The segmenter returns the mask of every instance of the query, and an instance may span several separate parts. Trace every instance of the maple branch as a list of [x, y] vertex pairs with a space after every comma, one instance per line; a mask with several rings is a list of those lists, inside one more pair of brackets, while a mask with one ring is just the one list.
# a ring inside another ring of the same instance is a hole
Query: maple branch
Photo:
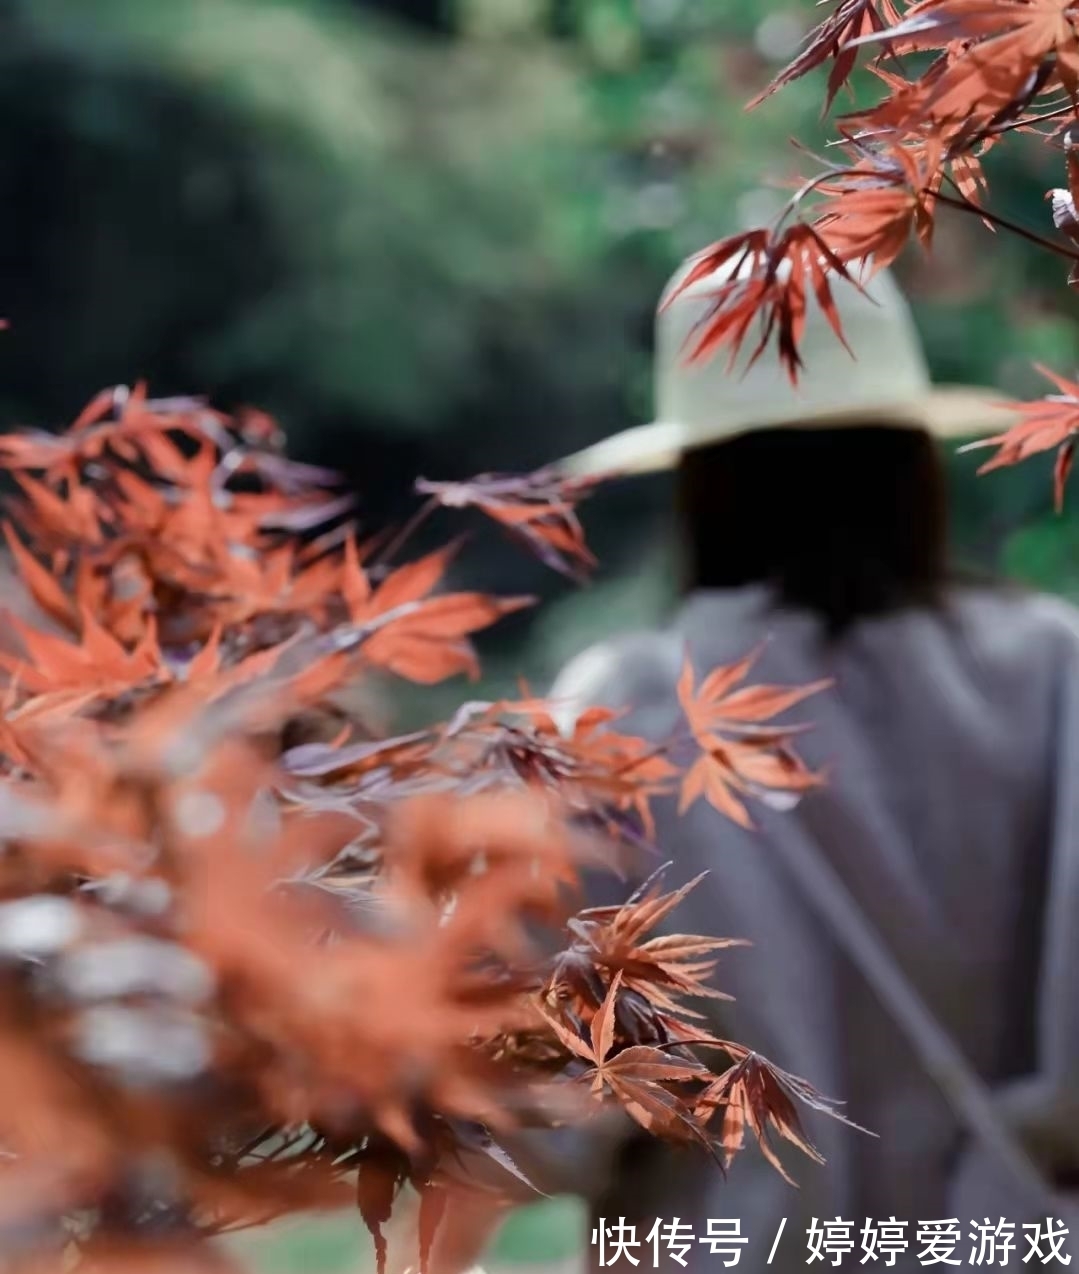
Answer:
[[963, 194], [951, 177], [946, 175], [945, 179], [957, 192], [957, 197], [950, 196], [938, 191], [933, 195], [935, 201], [957, 210], [972, 214], [994, 225], [1073, 262], [1079, 262], [1079, 250], [1071, 249], [1060, 243], [1049, 239], [1027, 228], [983, 207]]
[[1002, 136], [1010, 132], [1026, 128], [1032, 128], [1039, 124], [1075, 114], [1075, 105], [1069, 100], [1064, 105], [1034, 116], [1027, 116], [998, 125], [986, 130], [984, 137], [997, 137]]
[[683, 722], [679, 728], [664, 743], [655, 745], [639, 755], [630, 759], [613, 769], [610, 773], [621, 778], [649, 761], [668, 755], [682, 742], [689, 743], [692, 739], [692, 733], [687, 723]]
[[[826, 182], [833, 179], [845, 169], [840, 165], [828, 165], [826, 161], [814, 155], [815, 159], [827, 165], [825, 170], [804, 182], [790, 199], [785, 208], [781, 210], [776, 219], [775, 224], [777, 230], [781, 226], [788, 216], [795, 212], [800, 204]], [[842, 141], [836, 141], [834, 145], [843, 145]]]

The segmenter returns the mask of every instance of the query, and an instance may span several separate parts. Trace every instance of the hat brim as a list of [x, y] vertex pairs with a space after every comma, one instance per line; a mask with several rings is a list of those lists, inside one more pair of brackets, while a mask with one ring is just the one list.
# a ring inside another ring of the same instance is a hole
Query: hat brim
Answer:
[[642, 475], [675, 469], [684, 454], [695, 449], [758, 430], [780, 427], [818, 429], [878, 424], [921, 429], [940, 439], [970, 439], [1006, 430], [1020, 419], [1014, 406], [1000, 394], [963, 386], [936, 386], [917, 402], [854, 407], [842, 412], [813, 413], [753, 420], [732, 428], [729, 421], [718, 421], [713, 430], [685, 429], [676, 421], [657, 421], [628, 429], [569, 456], [556, 466], [563, 473], [573, 478]]

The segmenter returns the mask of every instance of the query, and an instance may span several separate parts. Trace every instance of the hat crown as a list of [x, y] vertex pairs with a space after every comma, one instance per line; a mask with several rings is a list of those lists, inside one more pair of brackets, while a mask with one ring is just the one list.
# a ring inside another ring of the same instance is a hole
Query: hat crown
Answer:
[[[674, 294], [701, 259], [700, 254], [684, 263], [668, 284], [657, 315], [655, 349], [656, 419], [601, 440], [560, 462], [563, 472], [580, 477], [617, 473], [647, 473], [676, 466], [684, 452], [751, 431], [788, 426], [814, 428], [875, 423], [924, 429], [942, 439], [1005, 431], [1019, 419], [998, 394], [969, 386], [934, 386], [910, 309], [891, 274], [864, 261], [847, 265], [853, 282], [835, 277], [829, 280], [836, 316], [847, 345], [838, 337], [811, 288], [798, 345], [803, 364], [794, 385], [771, 349], [752, 361], [760, 330], [751, 315], [743, 346], [734, 361], [722, 347], [693, 358], [717, 302], [737, 303], [737, 294], [719, 295], [725, 286], [748, 269], [750, 262], [734, 261]], [[789, 263], [782, 262], [779, 271], [789, 273]]]
[[[858, 287], [838, 277], [830, 280], [835, 307], [849, 351], [838, 338], [813, 293], [807, 297], [805, 323], [798, 345], [803, 364], [795, 385], [768, 350], [749, 366], [757, 339], [753, 324], [732, 367], [726, 348], [692, 359], [720, 290], [738, 279], [734, 262], [697, 281], [673, 300], [669, 299], [694, 264], [693, 259], [682, 266], [668, 284], [657, 314], [655, 337], [656, 420], [677, 426], [685, 446], [714, 441], [753, 429], [797, 424], [834, 416], [846, 417], [863, 410], [878, 419], [892, 410], [900, 420], [906, 407], [917, 410], [931, 388], [929, 370], [910, 309], [891, 275], [882, 269]], [[852, 266], [852, 278], [860, 278], [859, 266]]]

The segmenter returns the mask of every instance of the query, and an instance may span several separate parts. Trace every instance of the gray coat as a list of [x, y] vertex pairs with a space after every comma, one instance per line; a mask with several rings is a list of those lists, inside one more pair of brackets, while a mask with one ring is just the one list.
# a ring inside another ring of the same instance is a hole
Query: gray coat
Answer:
[[[820, 1168], [791, 1150], [783, 1156], [800, 1189], [786, 1184], [752, 1147], [736, 1158], [727, 1179], [702, 1156], [619, 1136], [579, 1145], [568, 1135], [554, 1184], [588, 1198], [597, 1219], [634, 1226], [640, 1269], [657, 1268], [648, 1236], [655, 1222], [687, 1221], [696, 1240], [708, 1234], [708, 1221], [738, 1219], [745, 1238], [740, 1268], [763, 1271], [781, 1220], [787, 1219], [771, 1268], [781, 1272], [807, 1267], [810, 1222], [848, 1221], [853, 1248], [841, 1268], [863, 1268], [865, 1222], [906, 1221], [907, 1248], [893, 1268], [920, 1269], [927, 1263], [920, 1222], [949, 1219], [950, 1182], [965, 1136], [891, 1019], [768, 850], [795, 820], [830, 860], [903, 969], [979, 1073], [994, 1086], [1037, 1069], [1038, 995], [1049, 868], [1057, 847], [1079, 833], [1072, 821], [1079, 775], [1079, 616], [1060, 602], [1014, 594], [957, 591], [946, 613], [910, 612], [862, 624], [831, 648], [810, 617], [774, 609], [765, 590], [693, 595], [669, 630], [627, 637], [587, 652], [566, 668], [551, 693], [568, 706], [598, 703], [631, 710], [621, 728], [659, 739], [679, 720], [674, 686], [687, 645], [699, 675], [768, 641], [750, 680], [795, 685], [831, 677], [835, 684], [792, 714], [814, 725], [799, 747], [811, 764], [828, 766], [830, 782], [791, 813], [754, 807], [758, 830], [746, 833], [701, 803], [681, 818], [666, 799], [656, 809], [661, 857], [673, 859], [671, 886], [708, 869], [712, 873], [672, 918], [677, 931], [747, 938], [754, 946], [725, 954], [716, 981], [737, 1000], [708, 1008], [711, 1029], [743, 1042], [845, 1104], [845, 1114], [878, 1135], [870, 1137], [809, 1111], [805, 1127], [828, 1163]], [[715, 1269], [726, 1261], [698, 1240], [678, 1265], [661, 1242], [659, 1268]], [[966, 1266], [979, 1247], [966, 1214], [951, 1258]], [[1018, 1226], [1008, 1264], [1020, 1265], [1028, 1247]], [[599, 1268], [598, 1244], [590, 1249], [589, 1266]], [[835, 1266], [828, 1250], [819, 1268]]]

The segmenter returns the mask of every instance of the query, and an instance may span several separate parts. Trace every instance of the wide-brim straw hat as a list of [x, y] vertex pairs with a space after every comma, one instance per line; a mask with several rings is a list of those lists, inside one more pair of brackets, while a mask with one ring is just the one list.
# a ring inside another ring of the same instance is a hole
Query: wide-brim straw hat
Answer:
[[881, 424], [922, 429], [941, 439], [969, 438], [1005, 429], [1017, 419], [1001, 392], [956, 385], [934, 385], [910, 308], [891, 274], [882, 269], [871, 276], [864, 263], [849, 270], [861, 287], [835, 277], [831, 291], [847, 347], [840, 341], [815, 298], [810, 298], [799, 348], [804, 367], [794, 385], [771, 348], [749, 367], [754, 341], [752, 332], [732, 367], [727, 348], [701, 358], [690, 359], [720, 289], [737, 279], [735, 262], [699, 280], [670, 302], [670, 298], [698, 258], [689, 258], [672, 277], [660, 301], [655, 330], [655, 420], [611, 436], [562, 461], [558, 468], [574, 477], [657, 472], [675, 467], [685, 452], [748, 432], [781, 427], [816, 428]]

